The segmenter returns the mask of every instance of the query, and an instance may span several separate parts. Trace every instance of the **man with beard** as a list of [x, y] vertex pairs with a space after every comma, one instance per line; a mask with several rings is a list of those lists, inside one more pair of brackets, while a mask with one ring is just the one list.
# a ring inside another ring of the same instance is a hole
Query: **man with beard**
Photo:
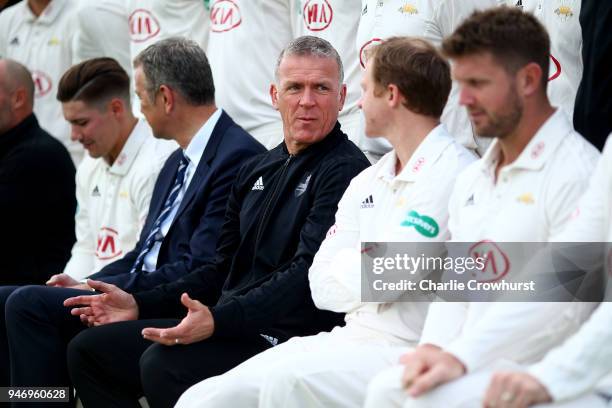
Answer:
[[[596, 149], [574, 131], [568, 118], [560, 108], [556, 110], [550, 105], [546, 92], [550, 42], [545, 29], [534, 16], [513, 8], [498, 8], [472, 14], [443, 44], [443, 50], [453, 61], [453, 73], [461, 88], [459, 101], [466, 106], [477, 134], [496, 137], [486, 154], [459, 176], [449, 206], [449, 228], [454, 242], [545, 242], [561, 231], [569, 220], [598, 157]], [[379, 374], [369, 385], [366, 407], [402, 406], [407, 407], [458, 407], [479, 405], [487, 385], [470, 382], [472, 372], [494, 365], [503, 358], [519, 364], [534, 362], [580, 326], [592, 309], [592, 304], [570, 303], [436, 303], [430, 307], [420, 345], [402, 356], [400, 365]], [[521, 270], [521, 256], [510, 258], [507, 274]], [[480, 280], [493, 278], [483, 272], [475, 277]]]

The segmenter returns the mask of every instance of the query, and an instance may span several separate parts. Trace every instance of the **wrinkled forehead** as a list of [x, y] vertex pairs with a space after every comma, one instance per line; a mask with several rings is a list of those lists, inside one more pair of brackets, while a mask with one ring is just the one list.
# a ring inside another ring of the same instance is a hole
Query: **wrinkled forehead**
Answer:
[[299, 55], [291, 54], [283, 57], [279, 65], [277, 75], [277, 79], [280, 84], [286, 81], [296, 81], [301, 82], [317, 80], [316, 81], [334, 82], [339, 83], [340, 77], [338, 64], [334, 58], [318, 56], [309, 54], [305, 55]]

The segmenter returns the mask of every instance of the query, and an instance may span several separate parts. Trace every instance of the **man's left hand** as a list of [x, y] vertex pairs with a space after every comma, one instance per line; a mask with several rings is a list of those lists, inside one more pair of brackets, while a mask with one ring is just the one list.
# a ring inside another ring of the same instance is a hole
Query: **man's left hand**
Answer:
[[189, 344], [201, 341], [210, 337], [214, 331], [214, 320], [209, 308], [198, 301], [190, 298], [187, 293], [183, 293], [181, 297], [181, 302], [188, 310], [187, 316], [175, 327], [163, 329], [157, 328], [147, 328], [143, 329], [142, 334], [144, 338], [168, 346], [180, 344]]
[[402, 383], [412, 397], [417, 397], [429, 391], [438, 386], [451, 381], [463, 375], [466, 370], [464, 365], [454, 356], [435, 346], [426, 344], [419, 346], [413, 351], [406, 353], [400, 358], [400, 362], [406, 366], [402, 380]]
[[552, 402], [552, 399], [546, 388], [534, 377], [527, 373], [515, 372], [503, 372], [494, 374], [490, 384], [485, 395], [483, 406], [486, 408], [525, 408], [533, 405]]

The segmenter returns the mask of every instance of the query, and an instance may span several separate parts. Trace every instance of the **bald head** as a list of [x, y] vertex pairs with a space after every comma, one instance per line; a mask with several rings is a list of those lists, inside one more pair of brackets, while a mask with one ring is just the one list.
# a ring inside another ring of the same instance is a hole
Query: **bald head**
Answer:
[[28, 69], [23, 65], [11, 59], [0, 59], [0, 73], [5, 74], [0, 76], [0, 84], [4, 86], [6, 91], [13, 92], [19, 88], [23, 88], [29, 105], [33, 106], [35, 87], [32, 78], [32, 76]]
[[34, 84], [30, 72], [21, 64], [15, 61], [8, 59], [0, 59], [0, 133], [3, 133], [15, 126], [32, 113], [34, 97]]

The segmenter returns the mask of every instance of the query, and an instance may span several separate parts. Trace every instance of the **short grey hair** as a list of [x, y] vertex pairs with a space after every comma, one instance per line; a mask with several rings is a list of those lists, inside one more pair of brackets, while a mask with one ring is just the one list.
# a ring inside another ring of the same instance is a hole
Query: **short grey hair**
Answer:
[[136, 56], [134, 63], [135, 68], [141, 67], [146, 77], [146, 90], [150, 99], [154, 100], [155, 96], [161, 85], [167, 85], [181, 95], [189, 104], [196, 106], [214, 104], [215, 89], [211, 69], [205, 53], [198, 44], [193, 41], [180, 37], [172, 37], [152, 44]]
[[275, 78], [278, 83], [279, 79], [279, 67], [284, 57], [289, 56], [312, 56], [333, 59], [336, 61], [338, 69], [339, 84], [342, 85], [344, 81], [344, 74], [342, 61], [337, 51], [327, 40], [313, 36], [301, 36], [291, 41], [281, 52], [277, 60], [275, 68]]

